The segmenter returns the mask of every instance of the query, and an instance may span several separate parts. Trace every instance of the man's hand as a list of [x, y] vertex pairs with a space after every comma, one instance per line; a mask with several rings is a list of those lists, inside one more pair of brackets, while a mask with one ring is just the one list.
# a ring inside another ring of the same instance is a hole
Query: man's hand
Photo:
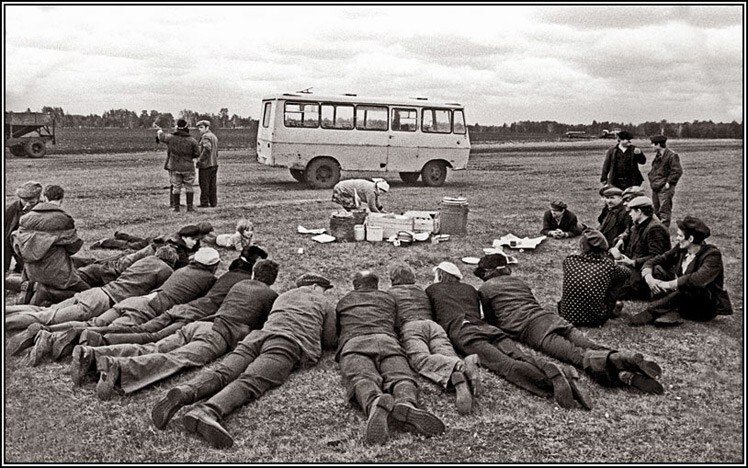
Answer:
[[621, 254], [619, 259], [615, 260], [617, 264], [621, 264], [625, 266], [631, 267], [635, 267], [635, 260], [631, 259], [625, 255]]
[[652, 275], [648, 275], [645, 279], [645, 281], [650, 289], [653, 295], [656, 295], [665, 292], [664, 285], [662, 281], [655, 279]]
[[609, 252], [611, 255], [615, 260], [619, 260], [622, 256], [622, 255], [618, 247], [613, 247], [609, 249]]

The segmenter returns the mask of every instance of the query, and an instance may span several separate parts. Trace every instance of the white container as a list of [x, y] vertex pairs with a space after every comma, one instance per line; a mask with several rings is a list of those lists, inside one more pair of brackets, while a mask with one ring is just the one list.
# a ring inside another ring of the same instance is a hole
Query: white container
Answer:
[[379, 242], [383, 241], [383, 227], [379, 226], [366, 226], [366, 240], [372, 242]]
[[354, 237], [355, 241], [362, 241], [365, 239], [366, 235], [365, 230], [365, 226], [363, 225], [354, 225]]

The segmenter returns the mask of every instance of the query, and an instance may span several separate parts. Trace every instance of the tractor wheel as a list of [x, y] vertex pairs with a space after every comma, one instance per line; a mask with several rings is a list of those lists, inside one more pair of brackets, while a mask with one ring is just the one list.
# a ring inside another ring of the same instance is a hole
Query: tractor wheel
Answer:
[[25, 143], [24, 147], [25, 153], [28, 157], [35, 158], [41, 158], [45, 155], [47, 150], [46, 145], [44, 141], [40, 139], [31, 139]]
[[10, 152], [15, 156], [19, 157], [23, 157], [25, 155], [25, 151], [23, 145], [15, 145], [9, 147]]
[[442, 161], [429, 161], [423, 168], [421, 172], [422, 178], [424, 185], [431, 187], [439, 187], [443, 185], [445, 181], [447, 173], [447, 165]]
[[413, 184], [417, 182], [417, 181], [421, 175], [419, 172], [400, 172], [399, 174], [403, 182], [410, 184]]
[[294, 169], [290, 169], [290, 172], [292, 176], [296, 181], [300, 182], [304, 182], [305, 180], [304, 175], [305, 171], [303, 170]]
[[337, 161], [331, 158], [322, 157], [312, 160], [307, 166], [304, 172], [304, 176], [307, 183], [311, 188], [322, 189], [332, 188], [340, 179], [340, 166]]

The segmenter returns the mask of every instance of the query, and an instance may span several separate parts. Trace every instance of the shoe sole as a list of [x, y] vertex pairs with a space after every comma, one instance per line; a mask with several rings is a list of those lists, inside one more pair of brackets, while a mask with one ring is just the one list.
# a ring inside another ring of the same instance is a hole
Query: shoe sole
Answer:
[[88, 374], [94, 359], [93, 353], [86, 354], [85, 350], [81, 347], [76, 346], [73, 350], [70, 371], [70, 375], [74, 385], [78, 387], [82, 386]]
[[220, 449], [229, 448], [233, 445], [234, 441], [230, 436], [211, 425], [205, 423], [198, 418], [189, 414], [186, 414], [183, 419], [184, 428], [189, 432], [198, 434], [213, 446]]
[[114, 388], [116, 379], [116, 375], [112, 375], [114, 370], [114, 364], [108, 360], [104, 360], [107, 364], [102, 368], [99, 369], [100, 373], [100, 377], [96, 389], [97, 397], [101, 400], [106, 401], [111, 399], [114, 392]]
[[577, 372], [572, 367], [569, 375], [567, 375], [567, 379], [569, 383], [574, 398], [584, 409], [588, 411], [592, 409], [592, 405], [589, 396], [582, 386]]
[[394, 406], [394, 402], [391, 395], [386, 394], [381, 396], [375, 401], [366, 425], [364, 440], [364, 444], [375, 445], [380, 445], [386, 443], [389, 438], [388, 417]]
[[59, 337], [53, 341], [52, 350], [52, 355], [54, 360], [58, 360], [70, 354], [77, 343], [75, 342], [78, 335], [76, 331], [72, 329], [63, 332]]
[[473, 400], [466, 380], [463, 382], [455, 386], [456, 396], [456, 407], [459, 414], [464, 415], [470, 414], [472, 412]]
[[40, 329], [36, 329], [36, 332], [32, 332], [33, 329], [27, 328], [10, 339], [7, 351], [10, 356], [15, 356], [20, 354], [25, 350], [33, 346], [36, 335]]
[[33, 347], [29, 355], [29, 367], [36, 367], [42, 363], [47, 355], [49, 355], [52, 349], [52, 344], [48, 342], [45, 346], [38, 346], [42, 343], [40, 339]]
[[634, 374], [630, 385], [636, 388], [645, 393], [654, 394], [664, 394], [664, 387], [657, 381], [649, 377], [642, 375]]
[[543, 372], [551, 381], [553, 388], [553, 399], [562, 407], [568, 409], [573, 409], [577, 407], [576, 401], [569, 381], [566, 376], [558, 365], [549, 361], [543, 367]]
[[445, 431], [445, 425], [439, 418], [426, 411], [403, 404], [396, 404], [393, 409], [392, 414], [396, 420], [407, 423], [413, 427], [417, 433], [426, 436], [433, 436], [441, 434]]
[[661, 376], [662, 370], [660, 366], [656, 362], [645, 359], [642, 354], [636, 353], [633, 358], [635, 363], [637, 367], [649, 377], [653, 379], [656, 379]]
[[[470, 355], [465, 360], [466, 368], [464, 374], [469, 377], [469, 381], [472, 389], [473, 396], [477, 396], [480, 392], [481, 381], [480, 380], [480, 373], [479, 369], [480, 365], [480, 359], [478, 355]], [[472, 356], [475, 358], [469, 359]]]
[[151, 418], [157, 428], [163, 430], [168, 424], [176, 413], [184, 404], [181, 403], [181, 393], [177, 388], [173, 388], [167, 392], [166, 396], [156, 403], [151, 413]]

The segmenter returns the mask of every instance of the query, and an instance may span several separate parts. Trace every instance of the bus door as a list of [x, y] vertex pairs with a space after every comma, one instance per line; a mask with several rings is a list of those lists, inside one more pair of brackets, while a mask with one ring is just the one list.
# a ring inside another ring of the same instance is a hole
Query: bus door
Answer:
[[410, 172], [416, 172], [421, 170], [423, 162], [419, 161], [419, 151], [418, 146], [423, 137], [421, 133], [417, 132], [418, 126], [417, 118], [418, 112], [416, 108], [396, 107], [392, 107], [390, 115], [390, 127], [388, 148], [387, 155], [387, 169], [391, 171]]
[[355, 164], [356, 170], [369, 171], [385, 171], [387, 167], [388, 123], [388, 107], [381, 105], [364, 105], [358, 104], [356, 108], [356, 121]]

